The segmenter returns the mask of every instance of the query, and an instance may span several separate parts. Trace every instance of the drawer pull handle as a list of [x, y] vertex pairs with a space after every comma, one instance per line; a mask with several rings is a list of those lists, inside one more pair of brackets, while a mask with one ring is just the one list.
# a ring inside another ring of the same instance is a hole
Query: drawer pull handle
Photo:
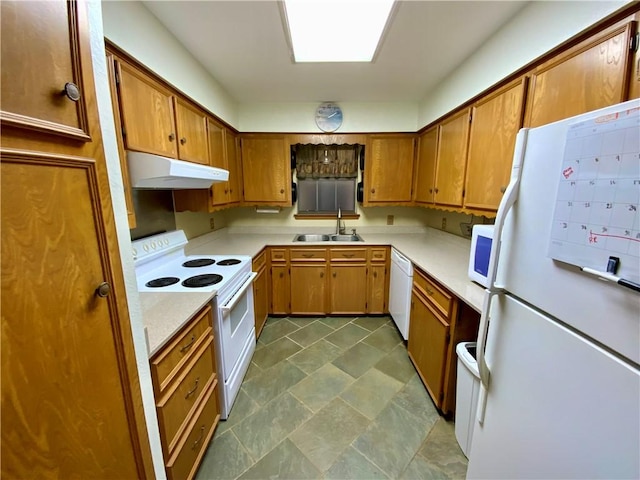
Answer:
[[183, 353], [191, 348], [191, 347], [195, 341], [195, 335], [192, 335], [191, 340], [191, 341], [182, 347], [180, 348], [180, 352]]
[[310, 258], [314, 257], [314, 254], [301, 254], [302, 256], [306, 258]]
[[201, 441], [203, 437], [205, 428], [205, 425], [202, 425], [200, 429], [200, 435], [198, 439], [194, 442], [191, 448], [193, 450], [195, 450]]
[[194, 387], [190, 390], [189, 390], [185, 396], [185, 399], [187, 399], [197, 390], [199, 382], [199, 377], [197, 377], [195, 381]]
[[434, 293], [434, 291], [429, 289], [430, 288], [426, 288], [426, 290], [429, 295], [433, 295]]
[[347, 258], [350, 258], [354, 257], [354, 254], [348, 254], [344, 253], [343, 256]]

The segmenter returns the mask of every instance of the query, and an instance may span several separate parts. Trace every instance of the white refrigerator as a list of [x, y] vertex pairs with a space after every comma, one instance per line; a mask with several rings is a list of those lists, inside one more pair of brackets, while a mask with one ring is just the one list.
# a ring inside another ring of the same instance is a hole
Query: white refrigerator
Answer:
[[640, 101], [635, 100], [533, 129], [522, 129], [518, 134], [510, 183], [499, 207], [490, 263], [489, 278], [478, 337], [478, 363], [481, 376], [481, 386], [466, 478], [603, 479], [640, 478], [640, 293], [636, 290], [640, 281]]

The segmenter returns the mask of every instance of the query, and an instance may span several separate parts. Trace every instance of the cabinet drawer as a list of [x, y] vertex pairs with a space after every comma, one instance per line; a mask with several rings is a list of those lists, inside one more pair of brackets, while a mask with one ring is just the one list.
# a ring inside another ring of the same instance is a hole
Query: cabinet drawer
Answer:
[[257, 272], [258, 272], [263, 268], [265, 267], [266, 263], [266, 254], [264, 250], [258, 254], [253, 260], [252, 265], [252, 271]]
[[271, 262], [286, 262], [287, 260], [287, 249], [277, 248], [278, 249], [271, 248], [270, 253]]
[[184, 365], [193, 357], [198, 348], [206, 338], [212, 331], [212, 311], [210, 306], [207, 306], [194, 318], [180, 334], [152, 358], [151, 363], [152, 376], [155, 396], [159, 398], [179, 372]]
[[387, 253], [388, 249], [385, 247], [377, 247], [373, 248], [369, 248], [369, 260], [372, 262], [385, 262], [387, 258]]
[[366, 261], [366, 248], [332, 248], [330, 252], [331, 257], [331, 261]]
[[291, 261], [326, 261], [326, 248], [306, 248], [302, 249], [296, 248], [290, 248], [290, 255]]
[[217, 380], [214, 380], [212, 385], [208, 389], [199, 409], [195, 412], [194, 419], [190, 424], [178, 445], [174, 454], [168, 461], [166, 465], [169, 480], [188, 479], [193, 478], [210, 441], [219, 419], [218, 392]]
[[194, 409], [198, 404], [204, 393], [206, 385], [214, 379], [214, 366], [212, 342], [214, 337], [210, 336], [201, 349], [198, 356], [178, 380], [172, 384], [172, 387], [157, 405], [157, 411], [161, 434], [164, 440], [163, 445], [168, 450], [165, 454], [174, 451], [179, 435], [190, 418]]
[[428, 299], [429, 299], [445, 318], [449, 318], [451, 311], [453, 298], [450, 293], [434, 281], [418, 270], [414, 270], [413, 282], [415, 287]]

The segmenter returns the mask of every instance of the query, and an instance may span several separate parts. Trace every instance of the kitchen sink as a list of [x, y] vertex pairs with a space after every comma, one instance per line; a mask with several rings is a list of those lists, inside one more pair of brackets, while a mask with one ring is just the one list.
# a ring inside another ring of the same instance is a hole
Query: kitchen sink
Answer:
[[293, 242], [322, 242], [329, 241], [352, 242], [360, 242], [364, 240], [357, 234], [344, 234], [340, 235], [334, 234], [335, 235], [319, 234], [299, 234], [294, 237]]

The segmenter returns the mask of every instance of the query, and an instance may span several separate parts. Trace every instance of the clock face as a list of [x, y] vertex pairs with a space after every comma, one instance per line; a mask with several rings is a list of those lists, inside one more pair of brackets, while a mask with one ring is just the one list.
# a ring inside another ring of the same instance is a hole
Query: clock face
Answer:
[[323, 103], [317, 108], [315, 118], [317, 126], [324, 132], [334, 132], [341, 126], [343, 119], [342, 109], [336, 104], [332, 103]]

